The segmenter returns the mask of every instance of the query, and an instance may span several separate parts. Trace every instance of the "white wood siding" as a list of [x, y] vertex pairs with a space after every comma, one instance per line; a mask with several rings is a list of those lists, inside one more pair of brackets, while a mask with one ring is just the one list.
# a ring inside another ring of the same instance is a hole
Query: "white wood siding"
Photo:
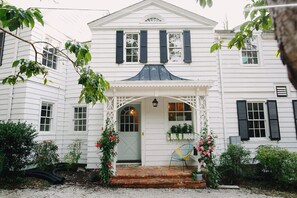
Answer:
[[[293, 113], [292, 99], [293, 100], [297, 98], [296, 90], [291, 85], [288, 79], [287, 74], [286, 67], [282, 65], [280, 58], [276, 57], [275, 55], [278, 48], [275, 40], [273, 40], [273, 35], [265, 34], [261, 35], [258, 35], [259, 51], [259, 65], [255, 66], [243, 65], [241, 63], [241, 52], [236, 49], [229, 50], [224, 48], [220, 51], [222, 59], [223, 78], [225, 109], [225, 117], [227, 137], [230, 136], [238, 136], [238, 126], [237, 115], [236, 100], [258, 101], [277, 100], [278, 112], [280, 128], [281, 138], [279, 142], [269, 140], [269, 129], [266, 130], [267, 138], [263, 140], [261, 140], [254, 138], [249, 141], [242, 142], [245, 147], [253, 151], [260, 145], [263, 144], [277, 145], [288, 149], [292, 151], [297, 151], [296, 146], [296, 134]], [[275, 85], [284, 85], [288, 86], [288, 92], [289, 96], [285, 98], [276, 97], [275, 90]]]

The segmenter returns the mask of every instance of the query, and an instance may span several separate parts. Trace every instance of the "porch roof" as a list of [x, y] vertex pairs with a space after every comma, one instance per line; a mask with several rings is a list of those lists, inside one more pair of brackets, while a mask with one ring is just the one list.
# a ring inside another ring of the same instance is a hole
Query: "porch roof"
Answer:
[[172, 80], [176, 81], [183, 80], [188, 80], [174, 75], [166, 69], [166, 67], [162, 64], [146, 64], [136, 76], [135, 74], [135, 76], [125, 80], [124, 81], [155, 81]]
[[185, 79], [180, 77], [176, 76], [169, 72], [163, 64], [146, 64], [137, 75], [134, 76], [125, 80], [120, 81], [116, 81], [110, 82], [111, 89], [112, 88], [163, 88], [161, 87], [168, 88], [177, 88], [182, 87], [195, 88], [202, 88], [206, 89], [210, 88], [213, 84], [213, 82], [211, 81], [201, 81], [197, 80], [197, 81]]
[[156, 81], [149, 80], [151, 81], [145, 80], [147, 81], [144, 80], [140, 81], [118, 81], [110, 82], [110, 87], [113, 88], [138, 88], [145, 87], [149, 88], [164, 87], [173, 87], [171, 88], [178, 87], [189, 87], [196, 88], [194, 87], [208, 88], [212, 87], [213, 83], [212, 81], [195, 81], [187, 80], [183, 81], [179, 80], [172, 80], [164, 81], [166, 80], [161, 81], [155, 80]]

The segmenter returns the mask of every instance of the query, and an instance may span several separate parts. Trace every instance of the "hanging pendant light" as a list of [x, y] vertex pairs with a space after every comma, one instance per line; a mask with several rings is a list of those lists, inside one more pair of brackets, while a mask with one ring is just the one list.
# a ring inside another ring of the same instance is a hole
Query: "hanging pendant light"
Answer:
[[157, 107], [158, 106], [158, 102], [156, 98], [152, 101], [153, 107]]

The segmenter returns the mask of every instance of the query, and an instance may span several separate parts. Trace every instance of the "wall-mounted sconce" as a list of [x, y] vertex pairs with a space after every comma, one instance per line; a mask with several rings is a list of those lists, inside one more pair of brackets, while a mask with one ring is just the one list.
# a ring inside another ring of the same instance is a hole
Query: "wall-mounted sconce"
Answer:
[[156, 98], [152, 101], [153, 107], [157, 107], [158, 106], [158, 102]]

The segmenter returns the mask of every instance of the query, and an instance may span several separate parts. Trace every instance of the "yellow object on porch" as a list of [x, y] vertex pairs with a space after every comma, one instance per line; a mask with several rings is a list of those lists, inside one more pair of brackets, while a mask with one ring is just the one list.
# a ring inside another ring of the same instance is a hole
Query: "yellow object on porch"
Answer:
[[182, 145], [176, 149], [174, 151], [171, 155], [171, 158], [169, 168], [170, 168], [172, 160], [179, 161], [183, 162], [183, 169], [184, 167], [184, 163], [186, 167], [187, 165], [186, 160], [189, 158], [192, 152], [194, 147], [193, 146], [192, 144], [184, 144]]

